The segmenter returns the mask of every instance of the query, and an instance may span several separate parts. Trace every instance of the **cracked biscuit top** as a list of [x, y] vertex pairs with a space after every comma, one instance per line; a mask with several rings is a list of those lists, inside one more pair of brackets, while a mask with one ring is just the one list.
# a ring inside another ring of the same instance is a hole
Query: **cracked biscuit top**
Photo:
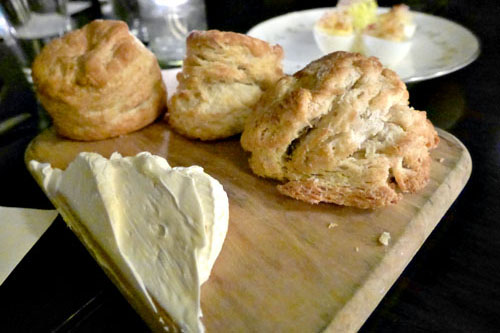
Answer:
[[155, 120], [164, 109], [166, 102], [166, 92], [161, 76], [161, 71], [155, 56], [136, 38], [130, 33], [125, 22], [109, 20], [96, 20], [49, 43], [36, 58], [32, 67], [32, 75], [38, 98], [53, 119], [55, 127], [59, 134], [76, 140], [95, 140], [116, 136], [141, 128]]
[[168, 122], [176, 131], [188, 137], [203, 140], [212, 140], [224, 138], [240, 133], [243, 129], [245, 121], [252, 112], [254, 106], [264, 91], [271, 87], [283, 75], [282, 68], [283, 49], [277, 45], [271, 45], [264, 41], [239, 33], [214, 30], [207, 31], [194, 31], [188, 37], [186, 43], [186, 57], [184, 61], [182, 70], [177, 77], [179, 84], [175, 93], [169, 101]]
[[400, 200], [403, 192], [414, 192], [424, 187], [429, 179], [431, 161], [429, 150], [437, 146], [439, 139], [425, 112], [415, 110], [408, 106], [409, 95], [405, 85], [394, 72], [383, 67], [375, 57], [368, 58], [356, 53], [335, 52], [313, 62], [292, 76], [285, 76], [263, 95], [256, 107], [255, 113], [247, 122], [241, 138], [242, 147], [251, 153], [249, 162], [252, 169], [257, 175], [278, 179], [284, 183], [278, 186], [280, 193], [311, 203], [327, 202], [363, 208], [372, 208], [394, 203]]

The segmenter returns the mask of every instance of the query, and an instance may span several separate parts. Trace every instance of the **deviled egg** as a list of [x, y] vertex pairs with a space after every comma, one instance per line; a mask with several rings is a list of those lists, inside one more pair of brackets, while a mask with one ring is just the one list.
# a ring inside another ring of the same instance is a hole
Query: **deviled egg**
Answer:
[[388, 12], [378, 15], [376, 21], [365, 28], [363, 32], [362, 37], [364, 52], [368, 55], [377, 57], [384, 65], [388, 66], [393, 65], [401, 61], [409, 52], [412, 44], [411, 40], [416, 30], [416, 26], [413, 22], [411, 13], [408, 6], [401, 4], [393, 7]]
[[323, 53], [330, 53], [336, 51], [352, 51], [354, 48], [356, 40], [356, 35], [354, 31], [352, 19], [345, 11], [333, 10], [332, 11], [326, 12], [319, 21], [317, 21], [314, 27], [314, 35], [317, 45]]
[[359, 34], [366, 26], [375, 21], [377, 5], [376, 0], [340, 0], [335, 9], [327, 12], [317, 21], [314, 27], [314, 35], [317, 45], [323, 53], [328, 53], [336, 51], [361, 51], [360, 46], [360, 39]]

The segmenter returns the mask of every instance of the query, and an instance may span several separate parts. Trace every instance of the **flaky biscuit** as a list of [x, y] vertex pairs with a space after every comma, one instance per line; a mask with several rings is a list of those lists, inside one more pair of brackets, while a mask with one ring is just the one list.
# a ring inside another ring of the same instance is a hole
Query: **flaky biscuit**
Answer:
[[169, 101], [168, 122], [176, 131], [188, 137], [204, 140], [211, 140], [225, 138], [240, 133], [243, 129], [245, 121], [263, 92], [273, 84], [283, 75], [281, 62], [283, 57], [283, 52], [280, 46], [272, 46], [264, 41], [239, 33], [211, 30], [207, 31], [194, 31], [188, 37], [186, 43], [187, 54], [183, 64], [183, 68], [177, 77], [179, 84], [176, 92]]
[[161, 75], [161, 70], [155, 57], [139, 40], [129, 33], [126, 23], [120, 21], [104, 20], [96, 20], [79, 29], [49, 43], [36, 58], [32, 67], [32, 75], [38, 98], [53, 120], [54, 126], [59, 134], [72, 139], [89, 141], [109, 138], [137, 130], [151, 123], [164, 111], [166, 104], [166, 91]]
[[285, 183], [277, 187], [281, 193], [310, 203], [327, 202], [363, 208], [379, 207], [399, 201], [403, 192], [414, 192], [424, 187], [429, 178], [430, 168], [429, 150], [437, 146], [439, 139], [425, 112], [417, 111], [408, 106], [408, 92], [405, 85], [393, 71], [384, 68], [376, 58], [368, 58], [358, 54], [343, 52], [335, 52], [313, 62], [292, 76], [286, 76], [262, 96], [253, 115], [246, 124], [241, 139], [242, 147], [251, 153], [250, 166], [257, 175], [278, 179]]

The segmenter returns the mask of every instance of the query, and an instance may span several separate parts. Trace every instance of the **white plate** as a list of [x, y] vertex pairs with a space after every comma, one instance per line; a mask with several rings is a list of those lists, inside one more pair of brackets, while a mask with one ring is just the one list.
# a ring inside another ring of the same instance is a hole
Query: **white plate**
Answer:
[[[474, 61], [480, 53], [480, 46], [478, 38], [469, 30], [458, 24], [446, 19], [418, 12], [412, 12], [417, 28], [414, 36], [411, 50], [408, 56], [392, 68], [396, 71], [404, 82], [413, 82], [420, 81], [444, 75], [462, 68]], [[321, 8], [290, 13], [267, 20], [255, 26], [248, 31], [248, 35], [282, 46], [285, 52], [284, 69], [286, 73], [291, 74], [301, 69], [310, 62], [319, 58], [323, 55], [314, 41], [313, 30], [314, 23], [327, 11], [333, 8]], [[388, 8], [380, 8], [381, 12]]]

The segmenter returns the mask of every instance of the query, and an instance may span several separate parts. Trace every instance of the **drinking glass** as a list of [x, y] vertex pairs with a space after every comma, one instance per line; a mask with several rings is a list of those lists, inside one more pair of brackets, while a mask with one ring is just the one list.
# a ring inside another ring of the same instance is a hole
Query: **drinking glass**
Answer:
[[195, 30], [204, 30], [207, 28], [205, 8], [205, 4], [203, 0], [112, 0], [114, 17], [123, 20], [127, 22], [132, 33], [138, 37], [156, 56], [162, 68], [166, 68], [180, 66], [185, 54], [185, 40], [190, 31]]
[[67, 12], [67, 0], [7, 0], [1, 2], [2, 10], [6, 20], [9, 24], [9, 33], [14, 39], [15, 45], [12, 45], [17, 49], [16, 54], [18, 54], [28, 79], [31, 80], [31, 64], [34, 59], [40, 52], [44, 45], [53, 39], [61, 36], [71, 29], [71, 22]]

